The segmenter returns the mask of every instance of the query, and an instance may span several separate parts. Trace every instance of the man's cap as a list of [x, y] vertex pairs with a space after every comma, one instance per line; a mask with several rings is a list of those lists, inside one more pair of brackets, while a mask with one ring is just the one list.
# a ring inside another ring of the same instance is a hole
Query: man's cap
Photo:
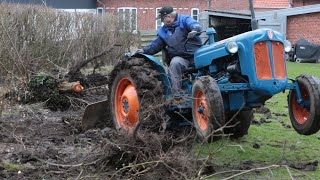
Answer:
[[158, 14], [157, 20], [158, 19], [162, 19], [167, 15], [173, 12], [173, 7], [169, 6], [165, 6], [161, 8]]

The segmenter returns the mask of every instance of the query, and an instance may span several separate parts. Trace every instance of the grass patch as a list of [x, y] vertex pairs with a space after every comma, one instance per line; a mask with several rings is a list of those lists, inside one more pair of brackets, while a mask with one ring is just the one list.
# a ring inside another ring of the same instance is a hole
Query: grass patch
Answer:
[[[214, 161], [218, 166], [217, 172], [236, 170], [242, 170], [229, 173], [220, 173], [207, 179], [222, 179], [246, 170], [256, 168], [262, 168], [260, 171], [252, 171], [235, 177], [235, 179], [291, 179], [290, 175], [296, 179], [320, 179], [320, 168], [314, 171], [308, 171], [308, 169], [295, 169], [283, 166], [278, 166], [262, 169], [265, 167], [276, 165], [284, 165], [292, 166], [296, 164], [303, 164], [309, 162], [320, 161], [320, 132], [313, 135], [307, 136], [299, 135], [291, 126], [288, 111], [287, 97], [288, 91], [284, 93], [279, 93], [266, 102], [266, 107], [270, 109], [272, 117], [268, 119], [269, 123], [263, 123], [260, 125], [252, 125], [249, 129], [249, 134], [237, 140], [223, 139], [213, 143], [203, 145], [196, 147], [200, 154], [205, 156], [209, 154], [213, 156]], [[294, 79], [301, 74], [309, 74], [320, 78], [320, 64], [308, 64], [306, 63], [300, 64], [288, 61], [287, 65], [288, 73], [288, 77]], [[255, 119], [266, 118], [261, 114], [255, 114]], [[249, 166], [247, 165], [249, 161]]]
[[16, 164], [10, 163], [1, 163], [0, 166], [0, 168], [5, 170], [9, 172], [16, 172], [21, 171], [27, 169], [27, 167], [23, 165]]

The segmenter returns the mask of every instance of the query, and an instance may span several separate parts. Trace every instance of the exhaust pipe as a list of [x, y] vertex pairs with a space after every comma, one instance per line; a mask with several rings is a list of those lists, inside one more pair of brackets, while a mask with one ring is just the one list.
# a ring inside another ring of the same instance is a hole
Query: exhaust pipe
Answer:
[[258, 23], [255, 17], [255, 13], [253, 5], [253, 0], [249, 0], [249, 6], [251, 13], [251, 26], [252, 30], [254, 30], [258, 29]]

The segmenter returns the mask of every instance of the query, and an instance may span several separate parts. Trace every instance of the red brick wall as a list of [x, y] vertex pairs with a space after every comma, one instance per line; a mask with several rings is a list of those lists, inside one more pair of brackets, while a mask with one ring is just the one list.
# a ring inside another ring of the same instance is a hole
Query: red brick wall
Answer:
[[301, 38], [307, 39], [311, 42], [318, 44], [320, 44], [320, 12], [316, 13], [313, 13], [301, 15], [293, 16], [288, 17], [287, 26], [287, 38], [294, 44], [296, 43], [295, 42]]
[[[154, 30], [156, 27], [156, 19], [155, 21], [156, 13], [156, 8], [160, 8], [160, 7], [168, 5], [173, 6], [178, 13], [183, 14], [191, 14], [191, 9], [194, 8], [199, 8], [199, 12], [201, 12], [205, 10], [207, 6], [207, 1], [203, 0], [171, 0], [169, 5], [169, 3], [165, 1], [155, 0], [104, 0], [105, 7], [107, 12], [117, 12], [118, 7], [128, 7], [137, 8], [137, 18], [138, 30]], [[102, 5], [97, 5], [100, 6]]]
[[249, 10], [249, 1], [247, 0], [211, 0], [212, 5], [211, 8], [215, 10]]

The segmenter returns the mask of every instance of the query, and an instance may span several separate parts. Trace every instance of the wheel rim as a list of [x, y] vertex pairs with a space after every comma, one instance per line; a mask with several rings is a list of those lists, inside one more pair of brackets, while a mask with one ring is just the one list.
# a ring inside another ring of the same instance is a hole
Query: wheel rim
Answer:
[[[304, 108], [298, 105], [300, 104], [297, 103], [297, 99], [295, 91], [293, 94], [292, 101], [292, 108], [293, 114], [296, 120], [299, 124], [303, 124], [307, 121], [309, 114], [309, 112], [307, 108]], [[307, 101], [309, 99], [309, 95], [304, 87], [300, 87], [301, 96], [303, 100], [303, 101]]]
[[202, 91], [197, 91], [195, 95], [195, 107], [193, 108], [196, 112], [195, 111], [196, 115], [197, 123], [201, 131], [206, 131], [208, 128], [208, 122], [209, 124], [208, 115], [208, 107], [206, 99]]
[[131, 80], [126, 77], [120, 79], [116, 87], [115, 93], [114, 104], [115, 114], [118, 126], [128, 130], [135, 128], [137, 124], [139, 119], [138, 120], [139, 112], [138, 114], [139, 106], [139, 102], [137, 92], [134, 85]]

